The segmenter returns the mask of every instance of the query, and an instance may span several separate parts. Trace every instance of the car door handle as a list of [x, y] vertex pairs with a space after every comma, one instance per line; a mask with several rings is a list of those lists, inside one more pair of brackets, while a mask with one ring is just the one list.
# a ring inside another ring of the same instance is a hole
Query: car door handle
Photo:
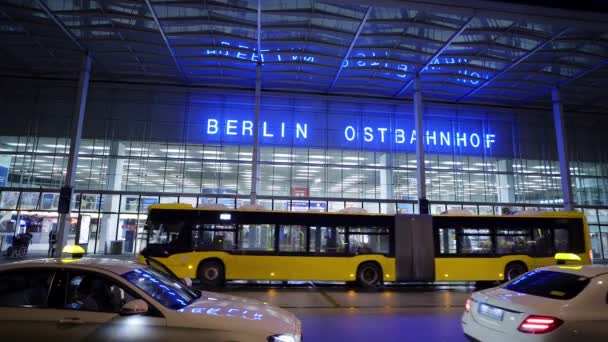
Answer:
[[68, 318], [64, 318], [58, 321], [59, 324], [68, 325], [81, 325], [86, 323], [79, 318], [75, 317], [66, 317]]

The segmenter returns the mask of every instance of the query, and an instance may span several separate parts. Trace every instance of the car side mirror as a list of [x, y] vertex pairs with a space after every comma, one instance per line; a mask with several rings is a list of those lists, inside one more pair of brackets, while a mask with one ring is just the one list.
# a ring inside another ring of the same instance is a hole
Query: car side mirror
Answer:
[[120, 311], [121, 316], [122, 315], [137, 315], [147, 313], [149, 308], [147, 303], [144, 300], [140, 299], [135, 299], [123, 305]]
[[183, 278], [182, 277], [181, 282], [188, 287], [192, 287], [192, 279], [190, 278]]

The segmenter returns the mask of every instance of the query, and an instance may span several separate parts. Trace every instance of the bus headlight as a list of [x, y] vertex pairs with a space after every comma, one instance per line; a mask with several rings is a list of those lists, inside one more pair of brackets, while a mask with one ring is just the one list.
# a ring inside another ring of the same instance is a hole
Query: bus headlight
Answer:
[[268, 337], [267, 341], [270, 342], [300, 342], [300, 337], [292, 334], [280, 334], [276, 335], [273, 335]]

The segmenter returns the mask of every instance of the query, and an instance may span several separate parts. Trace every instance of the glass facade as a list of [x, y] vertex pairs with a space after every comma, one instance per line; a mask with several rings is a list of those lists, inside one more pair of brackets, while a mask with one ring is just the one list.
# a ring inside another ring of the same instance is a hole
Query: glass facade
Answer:
[[[253, 112], [253, 97], [248, 93], [237, 94], [207, 93], [151, 87], [146, 88], [93, 86], [89, 96], [85, 126], [76, 175], [76, 197], [73, 202], [73, 236], [83, 215], [90, 218], [88, 251], [99, 253], [134, 253], [144, 245], [143, 227], [148, 206], [157, 203], [187, 203], [195, 206], [218, 202], [234, 209], [249, 203], [252, 172], [252, 150], [248, 124]], [[417, 213], [416, 153], [410, 148], [417, 135], [411, 129], [411, 104], [376, 100], [267, 94], [263, 96], [259, 173], [258, 204], [272, 210], [311, 211], [337, 211], [351, 207], [362, 208], [371, 213]], [[561, 180], [550, 113], [508, 111], [503, 108], [473, 108], [425, 104], [426, 186], [432, 214], [438, 214], [451, 209], [460, 209], [476, 214], [500, 214], [520, 210], [559, 210], [562, 204]], [[58, 194], [65, 177], [69, 147], [68, 137], [73, 85], [48, 89], [34, 83], [31, 93], [6, 90], [5, 104], [21, 120], [10, 120], [0, 131], [0, 232], [3, 236], [1, 249], [5, 249], [15, 231], [26, 229], [34, 234], [33, 248], [47, 250], [48, 233], [57, 223]], [[605, 139], [598, 129], [569, 117], [570, 170], [577, 209], [586, 212], [589, 221], [595, 258], [608, 258], [608, 156], [599, 148]], [[265, 235], [263, 227], [250, 227], [259, 236]], [[250, 248], [264, 248], [259, 241], [252, 241]]]

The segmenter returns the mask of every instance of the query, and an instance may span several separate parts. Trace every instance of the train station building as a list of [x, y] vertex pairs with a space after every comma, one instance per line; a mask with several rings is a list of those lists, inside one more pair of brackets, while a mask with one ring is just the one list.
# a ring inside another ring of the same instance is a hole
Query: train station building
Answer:
[[[148, 206], [159, 203], [220, 204], [232, 209], [254, 204], [269, 210], [337, 212], [346, 208], [362, 208], [369, 213], [441, 213], [455, 209], [481, 215], [503, 215], [515, 212], [572, 209], [586, 213], [595, 260], [608, 259], [608, 30], [607, 13], [589, 4], [587, 8], [551, 8], [506, 1], [461, 1], [457, 7], [451, 1], [258, 1], [253, 0], [181, 1], [13, 0], [0, 3], [0, 193], [0, 250], [4, 250], [15, 232], [31, 231], [34, 249], [46, 250], [51, 230], [66, 224], [71, 232], [67, 238], [86, 244], [89, 253], [136, 253], [142, 246]], [[71, 200], [68, 208], [62, 208], [62, 198]]]

